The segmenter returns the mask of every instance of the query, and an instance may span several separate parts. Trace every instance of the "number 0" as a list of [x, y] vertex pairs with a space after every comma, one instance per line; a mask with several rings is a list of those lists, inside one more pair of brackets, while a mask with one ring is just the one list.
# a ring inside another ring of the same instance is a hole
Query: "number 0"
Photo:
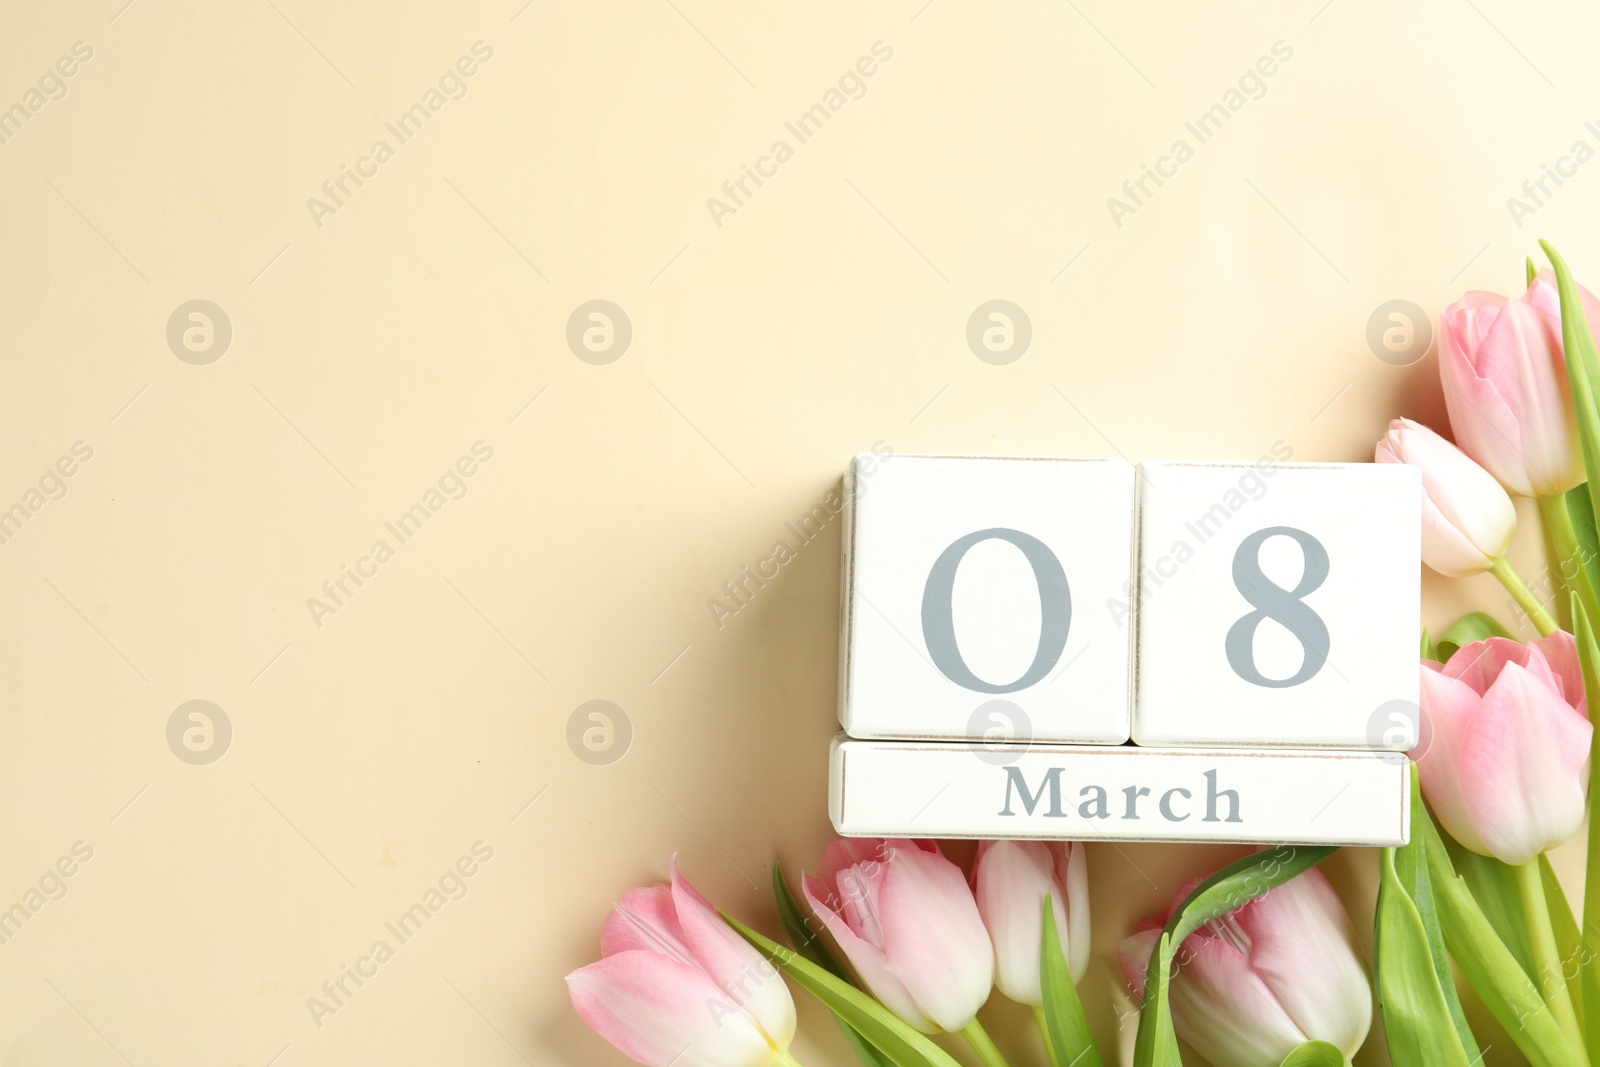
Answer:
[[[923, 636], [934, 665], [953, 682], [973, 691], [996, 694], [1015, 692], [1030, 687], [1043, 679], [1058, 661], [1065, 647], [1071, 620], [1071, 594], [1062, 565], [1050, 548], [1037, 538], [1014, 529], [992, 528], [965, 535], [948, 546], [935, 561], [926, 583], [922, 605]], [[990, 683], [977, 677], [965, 663], [955, 638], [953, 614], [953, 591], [957, 569], [966, 552], [979, 542], [994, 539], [1005, 540], [1021, 550], [1034, 571], [1040, 599], [1041, 618], [1038, 644], [1033, 662], [1022, 676], [1009, 684]]]

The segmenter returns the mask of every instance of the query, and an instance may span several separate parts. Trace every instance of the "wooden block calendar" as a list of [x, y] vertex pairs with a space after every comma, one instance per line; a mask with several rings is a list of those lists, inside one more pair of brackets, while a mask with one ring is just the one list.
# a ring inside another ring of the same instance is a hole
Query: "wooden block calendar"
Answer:
[[[1320, 842], [1394, 844], [1405, 839], [1405, 757], [1394, 752], [1396, 716], [1415, 723], [1418, 679], [1413, 637], [1419, 613], [1421, 494], [1419, 473], [1404, 465], [1156, 462], [1139, 466], [1116, 460], [895, 455], [856, 458], [845, 480], [839, 718], [845, 732], [830, 763], [834, 824], [843, 834]], [[993, 800], [996, 788], [1057, 789], [1061, 775], [1080, 781], [1095, 801], [1100, 777], [1129, 778], [1158, 798], [1113, 815], [1017, 817]], [[1191, 812], [1184, 798], [1225, 795], [1250, 816], [1213, 818]], [[1337, 814], [1308, 812], [1300, 801], [1327, 784], [1342, 797]], [[930, 782], [944, 791], [915, 812], [901, 809]], [[1189, 749], [1213, 776], [1198, 785]]]

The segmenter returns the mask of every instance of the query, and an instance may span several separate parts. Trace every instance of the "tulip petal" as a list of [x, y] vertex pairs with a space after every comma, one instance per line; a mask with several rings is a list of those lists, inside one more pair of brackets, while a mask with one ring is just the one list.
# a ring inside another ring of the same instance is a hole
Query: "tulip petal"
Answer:
[[1530, 647], [1518, 641], [1497, 637], [1491, 637], [1460, 647], [1443, 667], [1442, 672], [1446, 677], [1457, 678], [1466, 683], [1479, 695], [1485, 694], [1508, 662], [1526, 666], [1530, 656]]
[[[1553, 438], [1563, 428], [1570, 442], [1570, 473], [1565, 481], [1540, 490], [1540, 495], [1549, 495], [1576, 487], [1583, 482], [1585, 474], [1580, 437], [1564, 351], [1564, 339], [1558, 283], [1553, 270], [1542, 270], [1522, 300], [1541, 316], [1554, 341], [1551, 346], [1553, 371], [1561, 388], [1566, 411], [1558, 422], [1553, 412], [1541, 424]], [[1587, 322], [1600, 324], [1600, 301], [1583, 286], [1576, 286]]]
[[884, 936], [878, 912], [881, 885], [886, 873], [886, 865], [878, 861], [869, 861], [840, 872], [837, 878], [837, 898], [832, 904], [852, 930], [869, 942], [880, 947], [884, 944]]
[[1563, 630], [1559, 630], [1537, 641], [1534, 645], [1560, 681], [1564, 700], [1586, 716], [1587, 712], [1585, 689], [1575, 639], [1572, 633]]
[[1455, 446], [1425, 426], [1406, 419], [1395, 419], [1374, 450], [1376, 462], [1404, 462], [1418, 467], [1423, 481], [1422, 551], [1425, 564], [1449, 577], [1480, 573], [1506, 551], [1516, 527], [1516, 510], [1508, 495], [1492, 475]]
[[[1582, 481], [1583, 473], [1560, 330], [1558, 304], [1553, 285], [1547, 283], [1514, 300], [1488, 293], [1469, 293], [1441, 314], [1440, 375], [1456, 443], [1514, 493], [1543, 496], [1564, 492]], [[1553, 301], [1558, 308], [1553, 319], [1544, 305]]]
[[1422, 790], [1432, 811], [1449, 834], [1472, 851], [1485, 855], [1489, 854], [1488, 846], [1482, 840], [1470, 815], [1460, 779], [1460, 755], [1468, 721], [1482, 698], [1466, 682], [1449, 677], [1430, 663], [1424, 662], [1421, 671], [1420, 701], [1429, 743], [1426, 750], [1415, 754]]
[[[1054, 863], [1046, 844], [1033, 841], [985, 841], [974, 869], [974, 890], [977, 906], [994, 947], [996, 985], [1006, 997], [1024, 1004], [1043, 1005], [1040, 971], [1040, 949], [1043, 925], [1041, 904], [1046, 893], [1053, 893], [1053, 906], [1060, 934], [1066, 935], [1067, 902], [1052, 880]], [[1071, 942], [1063, 942], [1064, 954]]]
[[[1537, 644], [1529, 644], [1528, 649], [1528, 660], [1523, 666], [1534, 678], [1548, 687], [1550, 691], [1560, 696], [1563, 703], [1569, 703], [1565, 696], [1565, 687], [1566, 683]], [[1557, 647], [1552, 643], [1552, 648]]]
[[602, 957], [629, 950], [641, 950], [664, 954], [694, 966], [694, 954], [685, 941], [678, 919], [670, 888], [666, 883], [634, 889], [616, 903], [604, 920], [601, 937]]
[[1523, 453], [1518, 417], [1493, 381], [1479, 376], [1469, 368], [1460, 376], [1446, 380], [1444, 393], [1451, 426], [1455, 431], [1458, 446], [1493, 474], [1508, 491], [1526, 496], [1535, 494], [1528, 469], [1532, 462]]
[[1574, 834], [1584, 818], [1591, 724], [1568, 705], [1553, 685], [1530, 669], [1508, 664], [1470, 718], [1461, 744], [1460, 777], [1469, 817], [1489, 852], [1508, 864], [1521, 865]]
[[808, 875], [802, 875], [803, 892], [816, 918], [821, 921], [833, 939], [841, 955], [847, 960], [863, 987], [887, 1007], [908, 1023], [924, 1033], [936, 1033], [940, 1029], [924, 1014], [901, 981], [887, 970], [883, 948], [857, 935], [829, 903], [824, 901], [833, 891], [819, 879]]
[[882, 885], [878, 913], [884, 929], [885, 968], [903, 983], [927, 1017], [949, 1032], [965, 1028], [986, 1000], [993, 984], [994, 965], [993, 946], [961, 869], [940, 854], [901, 848], [891, 853]]
[[[1584, 480], [1569, 380], [1566, 369], [1559, 321], [1550, 324], [1524, 298], [1511, 302], [1491, 341], [1497, 341], [1502, 333], [1515, 335], [1516, 344], [1486, 346], [1492, 353], [1490, 362], [1479, 361], [1479, 374], [1502, 383], [1501, 390], [1516, 419], [1518, 444], [1533, 495], [1542, 496], [1566, 492]], [[1494, 365], [1497, 359], [1506, 359], [1508, 365]]]
[[826, 847], [819, 862], [818, 879], [831, 888], [836, 888], [838, 873], [858, 865], [881, 861], [884, 855], [886, 842], [880, 839], [860, 838], [837, 838]]
[[[1550, 323], [1559, 335], [1561, 314], [1559, 290], [1555, 273], [1550, 267], [1538, 272], [1534, 285], [1529, 288], [1525, 296], [1526, 301]], [[1585, 316], [1589, 322], [1600, 322], [1600, 299], [1582, 285], [1575, 285], [1585, 312]]]
[[1161, 927], [1153, 926], [1139, 931], [1122, 940], [1119, 946], [1118, 963], [1128, 986], [1141, 1001], [1144, 997], [1150, 959], [1158, 946], [1163, 932]]
[[1324, 874], [1313, 868], [1247, 905], [1238, 913], [1238, 921], [1251, 940], [1250, 963], [1303, 1034], [1339, 1046], [1349, 1058], [1361, 1046], [1370, 1028], [1372, 1016], [1371, 993], [1347, 913]]
[[1174, 895], [1165, 914], [1160, 917], [1160, 923], [1165, 924], [1175, 912], [1177, 912], [1200, 885], [1206, 880], [1206, 876], [1197, 876], [1182, 884]]
[[646, 951], [624, 950], [567, 975], [568, 993], [578, 1014], [597, 1034], [640, 1063], [656, 1067], [766, 1067], [777, 1052], [747, 1015], [725, 997], [707, 975], [692, 966]]
[[1425, 495], [1423, 501], [1422, 526], [1422, 543], [1429, 548], [1424, 562], [1432, 569], [1448, 577], [1464, 577], [1484, 572], [1492, 561], [1486, 552], [1479, 548], [1453, 520], [1445, 515], [1431, 497]]
[[[1067, 941], [1064, 948], [1072, 977], [1075, 983], [1081, 980], [1088, 967], [1091, 945], [1091, 929], [1086, 846], [1079, 841], [1065, 844], [1062, 855], [1057, 862], [1057, 879], [1066, 886], [1066, 925], [1060, 928]], [[1057, 920], [1059, 925], [1060, 917], [1058, 908]]]
[[1170, 986], [1170, 1000], [1175, 1028], [1193, 1048], [1210, 1062], [1238, 1067], [1277, 1067], [1288, 1053], [1310, 1038], [1295, 1023], [1240, 950], [1218, 938], [1199, 933], [1190, 936], [1178, 950], [1179, 971]]
[[674, 856], [671, 863], [671, 892], [683, 937], [698, 964], [730, 999], [750, 1013], [774, 1045], [787, 1048], [796, 1030], [796, 1013], [792, 998], [778, 971], [717, 915], [715, 909], [680, 875]]

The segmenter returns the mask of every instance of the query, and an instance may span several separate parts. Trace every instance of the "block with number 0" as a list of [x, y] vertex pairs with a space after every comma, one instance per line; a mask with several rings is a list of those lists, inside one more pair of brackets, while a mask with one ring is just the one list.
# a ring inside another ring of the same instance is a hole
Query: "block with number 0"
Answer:
[[1137, 676], [1133, 736], [1137, 744], [1151, 746], [1318, 746], [1360, 749], [1394, 748], [1394, 722], [1415, 721], [1419, 681], [1415, 644], [1420, 595], [1421, 486], [1417, 469], [1401, 464], [1276, 464], [1161, 462], [1141, 466], [1138, 569]]
[[992, 742], [1041, 740], [1114, 745], [1127, 741], [1130, 730], [1130, 633], [1105, 607], [1111, 599], [1124, 599], [1132, 560], [1135, 469], [1125, 461], [895, 455], [889, 458], [858, 456], [846, 480], [842, 603], [840, 720], [848, 735], [859, 738], [985, 738]]

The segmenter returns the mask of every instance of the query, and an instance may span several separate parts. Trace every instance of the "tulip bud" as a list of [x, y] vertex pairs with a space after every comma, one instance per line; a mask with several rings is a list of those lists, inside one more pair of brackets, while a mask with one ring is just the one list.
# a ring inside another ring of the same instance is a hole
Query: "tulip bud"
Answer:
[[996, 986], [1010, 999], [1039, 1007], [1043, 1002], [1040, 972], [1043, 929], [1042, 904], [1048, 892], [1062, 949], [1074, 982], [1080, 980], [1088, 965], [1090, 942], [1089, 906], [1085, 846], [1079, 842], [987, 841], [980, 843], [973, 876], [978, 910], [993, 942], [996, 967]]
[[931, 841], [848, 839], [835, 841], [824, 852], [818, 877], [804, 876], [804, 895], [859, 979], [861, 985], [904, 1020], [926, 1033], [962, 1031], [972, 1021], [991, 991], [994, 972], [994, 949], [964, 875]]
[[1466, 848], [1519, 866], [1576, 833], [1585, 815], [1592, 733], [1574, 638], [1560, 630], [1531, 645], [1496, 637], [1460, 647], [1445, 665], [1422, 661], [1421, 704], [1431, 741], [1416, 757], [1422, 791], [1430, 807], [1448, 832]]
[[[1240, 1067], [1277, 1067], [1291, 1051], [1310, 1039], [1328, 1042], [1342, 1050], [1347, 1060], [1363, 1043], [1371, 1024], [1371, 988], [1359, 958], [1351, 922], [1326, 877], [1313, 868], [1199, 929], [1185, 940], [1175, 955], [1176, 971], [1169, 984], [1169, 1001], [1175, 1033], [1211, 1063]], [[1165, 917], [1123, 941], [1118, 955], [1129, 986], [1142, 998], [1149, 961], [1161, 935]], [[1198, 880], [1181, 889], [1172, 907], [1184, 900]]]
[[1405, 463], [1420, 468], [1423, 488], [1422, 559], [1432, 568], [1445, 576], [1458, 577], [1484, 572], [1508, 549], [1516, 526], [1516, 511], [1504, 488], [1482, 467], [1434, 431], [1408, 419], [1394, 419], [1375, 449], [1376, 462]]
[[[1442, 312], [1440, 330], [1440, 373], [1452, 429], [1458, 446], [1495, 476], [1506, 489], [1522, 495], [1547, 496], [1564, 492], [1584, 482], [1585, 475], [1562, 344], [1559, 301], [1552, 272], [1544, 271], [1525, 295], [1513, 300], [1488, 292], [1470, 292]], [[1585, 292], [1586, 303], [1594, 307], [1594, 298]]]
[[670, 884], [635, 889], [614, 906], [602, 929], [602, 960], [571, 972], [565, 979], [577, 1014], [597, 1033], [627, 1055], [649, 1067], [764, 1067], [784, 1059], [797, 1025], [794, 1002], [775, 968], [717, 915], [713, 907], [679, 876], [674, 858]]

